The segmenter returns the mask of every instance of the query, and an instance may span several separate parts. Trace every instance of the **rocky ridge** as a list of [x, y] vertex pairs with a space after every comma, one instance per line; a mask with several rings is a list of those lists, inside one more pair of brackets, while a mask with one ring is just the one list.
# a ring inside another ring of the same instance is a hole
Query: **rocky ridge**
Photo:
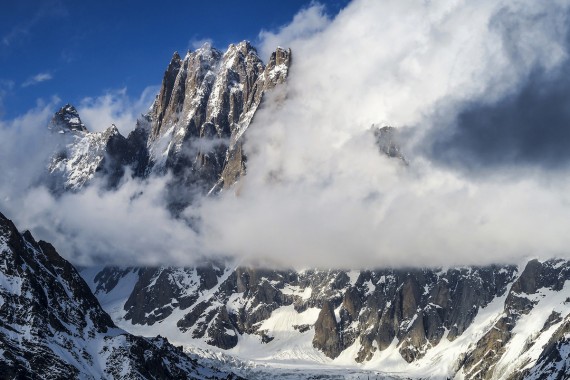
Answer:
[[85, 186], [97, 176], [102, 177], [107, 187], [116, 187], [127, 168], [136, 177], [143, 178], [152, 173], [160, 175], [170, 171], [173, 175], [169, 188], [168, 201], [172, 210], [179, 211], [189, 204], [196, 194], [214, 193], [230, 186], [245, 172], [245, 160], [242, 149], [242, 137], [260, 106], [266, 92], [286, 80], [291, 62], [291, 51], [279, 48], [273, 53], [265, 66], [253, 46], [247, 40], [235, 45], [230, 45], [226, 52], [222, 52], [207, 44], [183, 57], [175, 52], [165, 72], [161, 88], [148, 114], [142, 117], [135, 128], [125, 139], [114, 125], [103, 132], [88, 132], [74, 107], [68, 104], [58, 111], [49, 126], [53, 132], [62, 135], [61, 148], [53, 157], [49, 167], [53, 189], [56, 193], [67, 190], [76, 191]]
[[144, 118], [138, 121], [136, 128], [125, 139], [114, 124], [102, 132], [89, 132], [82, 122], [76, 109], [67, 103], [54, 116], [48, 127], [56, 136], [58, 147], [48, 166], [49, 175], [47, 182], [52, 190], [56, 193], [60, 193], [64, 191], [79, 191], [98, 175], [103, 181], [106, 188], [117, 187], [127, 168], [136, 176], [143, 177], [148, 171], [148, 154], [145, 147], [148, 130], [148, 120]]
[[[265, 94], [286, 81], [292, 61], [291, 51], [278, 47], [265, 66], [250, 42], [244, 41], [236, 45], [232, 44], [224, 53], [207, 44], [194, 51], [190, 51], [183, 57], [175, 52], [164, 74], [161, 88], [149, 112], [138, 120], [134, 130], [125, 138], [113, 124], [103, 132], [89, 132], [72, 105], [66, 104], [55, 114], [48, 128], [56, 135], [59, 146], [48, 167], [50, 175], [46, 180], [53, 192], [57, 194], [67, 191], [79, 191], [97, 178], [108, 190], [119, 186], [126, 172], [137, 178], [146, 178], [152, 175], [172, 174], [166, 196], [169, 209], [177, 215], [198, 196], [215, 194], [234, 185], [246, 173], [246, 156], [243, 148], [244, 136], [257, 111], [262, 105]], [[397, 130], [392, 127], [372, 126], [373, 137], [381, 153], [407, 163], [401, 150]]]
[[[416, 368], [432, 371], [433, 356], [449, 356], [436, 373], [444, 377], [460, 374], [466, 379], [498, 379], [507, 374], [513, 378], [533, 378], [533, 373], [545, 373], [547, 366], [552, 373], [566, 373], [570, 359], [564, 354], [568, 348], [568, 321], [570, 317], [569, 280], [570, 262], [559, 260], [540, 262], [533, 259], [521, 270], [514, 266], [469, 267], [435, 270], [313, 271], [277, 271], [249, 268], [219, 263], [200, 268], [107, 268], [82, 273], [102, 303], [120, 289], [126, 296], [113, 316], [126, 327], [140, 331], [152, 331], [158, 322], [179, 344], [194, 345], [204, 344], [244, 355], [243, 342], [255, 342], [251, 355], [259, 350], [280, 357], [280, 350], [296, 347], [308, 358], [314, 357], [317, 363], [348, 363], [389, 368], [390, 361], [397, 360], [398, 368], [409, 370]], [[525, 330], [527, 321], [520, 325], [523, 316], [531, 316], [536, 327]], [[494, 312], [482, 327], [479, 319], [490, 311]], [[552, 357], [558, 358], [558, 367], [545, 360]], [[517, 359], [515, 366], [510, 359], [515, 351]]]

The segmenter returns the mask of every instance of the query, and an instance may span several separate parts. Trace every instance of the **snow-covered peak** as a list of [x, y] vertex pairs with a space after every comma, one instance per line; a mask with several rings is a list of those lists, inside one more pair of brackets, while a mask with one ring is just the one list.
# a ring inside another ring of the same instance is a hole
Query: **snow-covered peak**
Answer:
[[245, 40], [237, 44], [237, 49], [243, 53], [245, 55], [252, 53], [257, 55], [257, 51], [255, 48], [249, 41]]
[[68, 103], [69, 104], [64, 105], [60, 110], [56, 112], [49, 125], [48, 128], [54, 132], [61, 133], [66, 133], [70, 132], [79, 133], [83, 133], [87, 132], [87, 128], [85, 126], [82, 122], [76, 109], [74, 106]]
[[220, 58], [218, 57], [221, 56], [221, 52], [213, 47], [210, 42], [205, 42], [204, 44], [193, 52], [192, 51], [188, 51], [187, 56], [186, 54], [185, 60], [189, 57], [193, 56], [196, 57], [201, 57], [204, 59], [208, 60]]

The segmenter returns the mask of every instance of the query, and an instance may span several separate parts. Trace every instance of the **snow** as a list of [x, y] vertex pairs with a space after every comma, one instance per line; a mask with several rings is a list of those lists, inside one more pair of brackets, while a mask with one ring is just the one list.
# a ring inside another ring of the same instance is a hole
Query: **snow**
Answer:
[[[13, 294], [17, 296], [22, 296], [22, 287], [23, 281], [22, 277], [16, 276], [10, 276], [5, 274], [5, 271], [0, 271], [0, 290], [2, 290], [9, 294]], [[0, 248], [0, 252], [4, 255], [9, 251]], [[3, 267], [5, 268], [5, 263], [2, 263]]]
[[[495, 367], [495, 375], [507, 374], [517, 368], [525, 367], [525, 362], [530, 361], [526, 367], [530, 367], [538, 359], [543, 347], [549, 340], [552, 335], [563, 322], [563, 320], [555, 324], [549, 328], [544, 333], [539, 334], [549, 316], [554, 312], [560, 313], [563, 317], [570, 314], [570, 304], [565, 302], [566, 299], [570, 293], [570, 281], [566, 281], [561, 291], [554, 291], [550, 289], [540, 289], [536, 294], [526, 297], [537, 302], [536, 306], [527, 314], [520, 317], [516, 325], [512, 331], [513, 336], [505, 347], [506, 351]], [[523, 348], [527, 346], [527, 342], [534, 342], [527, 352], [521, 352]]]
[[350, 280], [350, 287], [353, 287], [356, 283], [360, 275], [360, 271], [354, 270], [350, 270], [352, 271], [347, 272], [347, 274]]
[[75, 190], [82, 188], [85, 183], [92, 179], [104, 156], [107, 143], [110, 137], [119, 133], [116, 127], [110, 127], [107, 131], [88, 133], [83, 132], [74, 134], [71, 138], [71, 142], [66, 147], [66, 154], [67, 158], [60, 159], [54, 158], [49, 166], [50, 173], [61, 172], [65, 173], [65, 183], [68, 188]]
[[256, 361], [268, 363], [280, 363], [292, 361], [299, 362], [299, 361], [306, 362], [316, 361], [321, 363], [330, 361], [326, 356], [312, 346], [312, 342], [313, 334], [301, 333], [292, 326], [307, 324], [311, 325], [316, 322], [320, 309], [316, 308], [310, 308], [299, 314], [291, 304], [280, 308], [274, 311], [269, 318], [261, 323], [259, 330], [267, 330], [274, 339], [270, 342], [266, 344], [260, 344], [260, 338], [257, 336], [242, 336], [238, 345], [227, 352], [241, 358], [256, 358]]
[[239, 309], [244, 307], [246, 303], [246, 302], [243, 297], [243, 293], [233, 293], [230, 297], [226, 305], [227, 311], [230, 313], [234, 313], [234, 314], [238, 313]]
[[367, 280], [363, 285], [367, 290], [367, 293], [366, 291], [365, 296], [367, 296], [371, 294], [376, 290], [376, 286], [371, 282], [373, 281]]
[[297, 296], [304, 300], [306, 300], [310, 298], [312, 294], [312, 288], [308, 287], [307, 287], [303, 289], [301, 287], [288, 284], [283, 287], [285, 288], [281, 289], [282, 294]]
[[279, 65], [276, 65], [273, 69], [269, 71], [269, 78], [273, 80], [276, 78], [286, 76], [288, 71], [288, 67], [283, 63]]
[[116, 324], [117, 323], [124, 318], [125, 313], [124, 306], [139, 278], [138, 270], [134, 269], [130, 270], [126, 275], [121, 278], [120, 282], [120, 286], [116, 286], [108, 293], [101, 290], [97, 291], [94, 279], [97, 274], [104, 268], [102, 267], [93, 267], [91, 268], [87, 268], [81, 271], [81, 274], [84, 279], [98, 299], [105, 311], [111, 315]]

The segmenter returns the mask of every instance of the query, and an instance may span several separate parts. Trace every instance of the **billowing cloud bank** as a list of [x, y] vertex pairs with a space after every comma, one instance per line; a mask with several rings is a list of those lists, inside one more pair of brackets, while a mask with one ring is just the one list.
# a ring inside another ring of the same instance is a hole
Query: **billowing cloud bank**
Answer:
[[[95, 260], [134, 264], [193, 264], [198, 257], [217, 255], [233, 256], [266, 264], [305, 267], [359, 267], [479, 264], [516, 261], [529, 256], [570, 256], [570, 189], [568, 164], [570, 160], [570, 112], [568, 44], [569, 1], [388, 1], [355, 0], [331, 20], [319, 4], [301, 11], [290, 24], [275, 32], [261, 32], [261, 51], [269, 51], [279, 44], [293, 49], [293, 65], [287, 85], [279, 87], [264, 104], [247, 133], [248, 174], [233, 191], [197, 203], [185, 213], [201, 223], [193, 230], [164, 213], [161, 195], [165, 180], [130, 181], [114, 193], [101, 193], [94, 188], [55, 200], [40, 188], [25, 194], [6, 202], [11, 186], [3, 186], [3, 204], [24, 223], [52, 240], [68, 256], [85, 263]], [[369, 128], [374, 124], [398, 127], [409, 166], [380, 155]], [[114, 109], [110, 103], [84, 103], [93, 110], [99, 105]], [[14, 130], [14, 121], [3, 130]]]
[[[434, 265], [484, 263], [515, 260], [526, 255], [569, 255], [570, 240], [565, 233], [570, 221], [567, 170], [551, 171], [540, 157], [520, 162], [505, 158], [498, 166], [487, 154], [524, 157], [527, 151], [500, 134], [531, 138], [550, 126], [501, 123], [490, 125], [478, 135], [476, 120], [465, 126], [465, 117], [489, 119], [486, 108], [506, 109], [516, 118], [525, 108], [501, 106], [521, 93], [537, 75], [558, 76], [567, 64], [568, 2], [496, 1], [467, 2], [355, 1], [329, 22], [317, 6], [300, 13], [291, 24], [274, 33], [261, 33], [267, 47], [279, 44], [293, 49], [293, 65], [283, 102], [274, 102], [258, 115], [248, 134], [248, 177], [242, 182], [239, 195], [210, 203], [205, 217], [225, 238], [213, 240], [215, 248], [254, 257], [319, 266]], [[409, 167], [402, 167], [380, 155], [368, 132], [372, 124], [396, 126], [403, 132]], [[537, 108], [535, 120], [549, 122], [553, 115], [539, 115], [553, 110]], [[467, 133], [471, 140], [464, 142], [453, 136]], [[477, 146], [489, 144], [488, 151], [477, 152]], [[569, 124], [558, 126], [567, 137]], [[469, 160], [455, 159], [464, 151]], [[555, 137], [545, 144], [561, 144]]]

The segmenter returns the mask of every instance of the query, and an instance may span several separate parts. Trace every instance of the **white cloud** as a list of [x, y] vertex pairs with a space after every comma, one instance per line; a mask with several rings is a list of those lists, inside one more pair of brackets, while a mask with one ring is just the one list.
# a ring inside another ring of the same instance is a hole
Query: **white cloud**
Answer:
[[[431, 2], [355, 0], [327, 25], [319, 5], [301, 12], [318, 16], [325, 28], [308, 28], [319, 23], [299, 21], [301, 16], [276, 33], [262, 33], [264, 50], [278, 44], [292, 47], [293, 64], [285, 91], [284, 102], [266, 102], [248, 131], [246, 146], [248, 174], [239, 186], [239, 196], [227, 193], [221, 201], [206, 201], [202, 214], [208, 231], [219, 238], [208, 240], [210, 249], [285, 265], [322, 266], [446, 265], [515, 261], [526, 255], [569, 255], [570, 238], [564, 233], [570, 214], [567, 181], [548, 177], [545, 173], [497, 172], [489, 179], [467, 178], [438, 167], [414, 155], [414, 145], [424, 144], [424, 131], [452, 123], [464, 104], [475, 100], [492, 103], [517, 90], [534, 70], [553, 70], [567, 58], [566, 44], [568, 1], [548, 3], [527, 1]], [[412, 164], [406, 169], [379, 155], [368, 131], [372, 124], [406, 127], [410, 136], [406, 149]]]
[[26, 205], [25, 209], [14, 211], [17, 206], [16, 202], [8, 202], [4, 205], [18, 215], [18, 225], [22, 228], [33, 230], [36, 237], [49, 241], [63, 254], [77, 264], [84, 265], [100, 264], [113, 265], [131, 265], [135, 263], [141, 265], [190, 264], [199, 258], [198, 235], [180, 220], [172, 219], [164, 205], [163, 194], [167, 179], [163, 177], [148, 181], [128, 180], [116, 191], [103, 191], [95, 184], [78, 193], [68, 193], [56, 199], [43, 187], [36, 187], [27, 192], [17, 201]]
[[200, 38], [196, 39], [192, 39], [189, 44], [189, 47], [194, 50], [201, 48], [204, 45], [213, 45], [213, 40], [209, 38]]
[[56, 147], [47, 130], [47, 124], [53, 115], [54, 110], [60, 99], [52, 98], [49, 102], [39, 101], [36, 106], [25, 114], [10, 120], [0, 120], [0, 170], [2, 177], [0, 184], [0, 203], [17, 197], [24, 193], [42, 173], [47, 164], [47, 160]]
[[[275, 32], [262, 32], [262, 51], [274, 50], [276, 44], [293, 48], [293, 64], [288, 81], [267, 98], [246, 135], [247, 174], [239, 185], [239, 195], [227, 191], [221, 198], [205, 198], [186, 211], [198, 224], [196, 231], [169, 217], [161, 204], [166, 178], [146, 182], [128, 181], [117, 191], [101, 194], [96, 186], [55, 199], [42, 189], [3, 193], [0, 206], [17, 216], [18, 224], [54, 242], [63, 254], [85, 264], [95, 259], [127, 264], [193, 264], [199, 257], [222, 254], [280, 266], [355, 267], [473, 264], [517, 261], [529, 255], [569, 256], [567, 222], [570, 218], [570, 183], [566, 174], [557, 178], [541, 172], [502, 171], [485, 178], [466, 178], [415, 155], [414, 147], [426, 143], [423, 132], [451, 124], [465, 103], [479, 101], [493, 102], [519, 89], [533, 70], [553, 70], [567, 58], [566, 46], [568, 2], [494, 1], [417, 2], [356, 0], [330, 21], [319, 4], [302, 11], [290, 24]], [[157, 91], [151, 90], [133, 102], [122, 89], [97, 98], [84, 100], [78, 108], [83, 121], [93, 130], [103, 130], [113, 123], [129, 130]], [[17, 168], [27, 151], [24, 142], [12, 148], [11, 141], [18, 141], [17, 126], [33, 127], [48, 119], [46, 107], [41, 106], [3, 130], [1, 138], [0, 167]], [[378, 153], [369, 128], [374, 123], [406, 128], [410, 137], [405, 147], [411, 165], [406, 167]], [[35, 166], [28, 162], [18, 177], [14, 169], [12, 179], [26, 178]], [[15, 188], [6, 181], [0, 189]]]
[[23, 82], [21, 86], [25, 88], [26, 87], [32, 86], [53, 79], [53, 78], [52, 74], [51, 74], [47, 72], [43, 73], [39, 73], [29, 78], [25, 81]]
[[136, 125], [136, 121], [142, 114], [146, 114], [153, 101], [155, 96], [159, 89], [159, 86], [149, 86], [143, 90], [138, 99], [133, 99], [128, 96], [126, 88], [107, 92], [101, 96], [84, 98], [77, 107], [78, 112], [82, 120], [90, 131], [101, 131], [105, 130], [111, 126], [111, 124], [115, 124], [121, 133], [126, 136]]
[[310, 38], [323, 30], [329, 25], [330, 21], [325, 12], [325, 6], [321, 4], [316, 3], [311, 6], [301, 10], [294, 17], [291, 23], [283, 26], [276, 32], [262, 30], [259, 34], [259, 38], [261, 42], [260, 51], [261, 58], [265, 60], [269, 58], [270, 54], [274, 51], [277, 46], [286, 47], [291, 46], [294, 41]]

